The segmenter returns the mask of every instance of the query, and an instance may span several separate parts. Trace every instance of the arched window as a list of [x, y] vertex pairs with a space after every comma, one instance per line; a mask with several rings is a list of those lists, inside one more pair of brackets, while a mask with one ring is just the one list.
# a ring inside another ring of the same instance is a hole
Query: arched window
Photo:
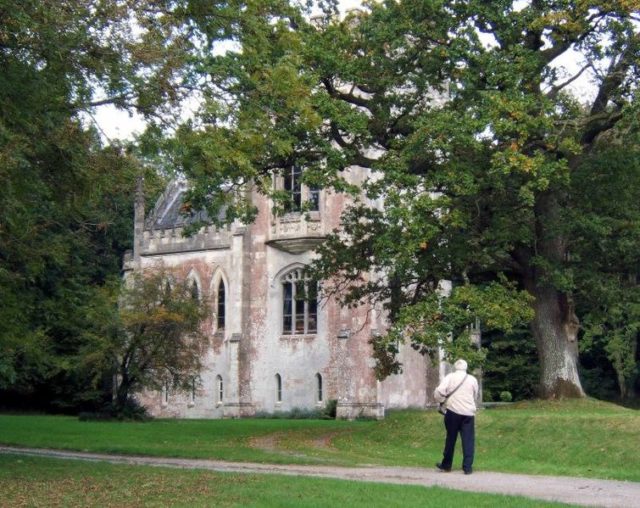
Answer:
[[192, 299], [197, 300], [200, 298], [200, 291], [196, 279], [191, 282], [190, 288], [190, 292]]
[[224, 330], [225, 326], [226, 314], [226, 293], [224, 281], [221, 277], [217, 289], [217, 311], [216, 322], [218, 330]]
[[282, 380], [280, 374], [276, 374], [275, 376], [276, 392], [276, 402], [278, 403], [282, 402]]
[[218, 405], [222, 404], [222, 403], [224, 399], [224, 391], [223, 380], [222, 378], [219, 374], [216, 378], [216, 388], [217, 398], [216, 402]]
[[322, 402], [323, 400], [323, 381], [322, 377], [320, 373], [316, 374], [317, 395], [317, 402]]
[[284, 275], [281, 280], [283, 289], [283, 335], [304, 334], [317, 333], [317, 282], [310, 279], [304, 272], [303, 268], [298, 268]]

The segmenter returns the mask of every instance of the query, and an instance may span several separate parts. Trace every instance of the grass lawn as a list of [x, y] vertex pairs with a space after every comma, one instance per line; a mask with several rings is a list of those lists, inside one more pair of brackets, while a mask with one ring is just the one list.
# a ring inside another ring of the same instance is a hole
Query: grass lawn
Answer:
[[436, 488], [379, 484], [270, 475], [226, 474], [212, 472], [80, 462], [43, 458], [0, 455], [0, 506], [22, 507], [92, 506], [109, 507], [163, 506], [270, 507], [313, 507], [342, 506], [370, 508], [374, 506], [395, 507], [440, 507], [444, 506], [515, 507], [564, 506], [559, 504], [540, 502], [517, 497], [459, 492]]
[[[261, 420], [158, 420], [147, 423], [81, 422], [74, 417], [18, 415], [0, 415], [0, 444], [115, 453], [264, 462], [349, 465], [370, 464], [431, 467], [441, 456], [444, 435], [442, 417], [434, 411], [403, 411], [390, 413], [384, 421]], [[640, 411], [591, 400], [519, 403], [508, 407], [484, 410], [478, 414], [476, 429], [476, 470], [576, 476], [640, 481]], [[458, 448], [453, 467], [459, 467], [462, 453]]]

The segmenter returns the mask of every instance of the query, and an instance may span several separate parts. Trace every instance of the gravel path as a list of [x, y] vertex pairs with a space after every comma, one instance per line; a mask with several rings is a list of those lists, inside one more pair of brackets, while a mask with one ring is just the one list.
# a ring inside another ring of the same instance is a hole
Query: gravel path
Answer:
[[209, 470], [221, 472], [242, 473], [263, 473], [328, 478], [385, 483], [437, 486], [456, 490], [514, 495], [586, 506], [617, 507], [640, 507], [640, 483], [608, 480], [499, 473], [479, 471], [467, 477], [460, 472], [442, 473], [432, 469], [389, 467], [345, 467], [290, 465], [228, 462], [223, 461], [115, 455], [0, 446], [0, 453], [50, 457], [65, 459], [108, 462], [112, 463]]

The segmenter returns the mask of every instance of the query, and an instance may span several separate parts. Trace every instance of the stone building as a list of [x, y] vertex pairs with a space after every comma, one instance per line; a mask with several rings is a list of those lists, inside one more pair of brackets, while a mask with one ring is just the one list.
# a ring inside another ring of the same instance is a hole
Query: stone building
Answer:
[[[428, 359], [405, 346], [400, 353], [404, 372], [380, 382], [374, 376], [370, 338], [384, 329], [385, 319], [379, 307], [342, 308], [333, 298], [319, 299], [303, 270], [313, 257], [313, 250], [324, 235], [338, 227], [341, 213], [347, 204], [347, 197], [325, 190], [312, 190], [300, 184], [300, 171], [293, 167], [286, 175], [277, 179], [276, 184], [291, 193], [293, 205], [288, 213], [276, 217], [269, 199], [255, 192], [252, 197], [259, 212], [255, 222], [247, 225], [236, 222], [224, 228], [206, 227], [191, 237], [182, 236], [186, 218], [180, 214], [186, 183], [173, 181], [146, 217], [144, 199], [140, 192], [136, 200], [134, 250], [125, 261], [125, 271], [150, 269], [160, 263], [176, 272], [176, 276], [188, 278], [211, 303], [211, 317], [204, 325], [210, 341], [200, 378], [191, 393], [147, 392], [140, 394], [139, 399], [155, 417], [220, 418], [249, 416], [259, 412], [289, 411], [294, 408], [315, 409], [334, 399], [338, 401], [338, 417], [372, 416], [382, 418], [387, 408], [424, 407], [432, 403], [432, 392], [439, 378], [439, 368], [430, 367]], [[347, 173], [349, 182], [357, 183], [367, 176], [367, 170], [352, 167]], [[312, 211], [300, 213], [299, 204], [310, 201]]]

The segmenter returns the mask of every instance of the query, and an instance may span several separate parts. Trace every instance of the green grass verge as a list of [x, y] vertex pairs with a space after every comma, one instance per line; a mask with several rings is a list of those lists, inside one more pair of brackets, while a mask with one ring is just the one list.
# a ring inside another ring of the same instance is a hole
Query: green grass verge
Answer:
[[396, 507], [440, 507], [444, 506], [505, 507], [525, 507], [564, 506], [559, 504], [540, 502], [513, 496], [456, 492], [435, 487], [431, 488], [270, 475], [233, 474], [136, 466], [115, 465], [104, 463], [89, 463], [43, 458], [0, 455], [0, 505], [13, 507], [68, 506], [132, 507], [144, 506], [289, 507], [313, 507], [342, 506], [369, 508], [373, 506]]
[[[366, 464], [431, 467], [441, 456], [444, 432], [441, 416], [432, 410], [391, 412], [385, 420], [354, 422], [310, 420], [158, 420], [147, 423], [81, 422], [72, 417], [0, 415], [0, 443], [13, 445], [141, 455], [219, 459], [237, 461], [349, 465]], [[640, 456], [637, 452], [640, 441], [640, 411], [591, 400], [559, 402], [532, 402], [481, 411], [478, 415], [476, 429], [476, 470], [576, 476], [640, 481]], [[459, 467], [462, 453], [457, 449], [454, 466]]]

